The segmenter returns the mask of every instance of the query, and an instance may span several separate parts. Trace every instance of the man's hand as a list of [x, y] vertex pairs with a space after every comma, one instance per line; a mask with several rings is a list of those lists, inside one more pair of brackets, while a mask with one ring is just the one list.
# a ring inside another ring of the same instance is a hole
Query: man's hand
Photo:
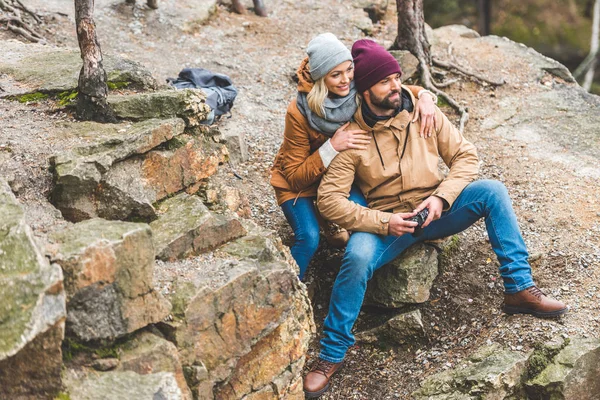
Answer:
[[435, 196], [430, 196], [425, 200], [414, 210], [414, 214], [415, 214], [428, 207], [429, 212], [428, 216], [422, 227], [423, 228], [427, 227], [431, 222], [436, 220], [440, 218], [443, 210], [444, 202], [442, 198]]
[[419, 133], [421, 137], [430, 137], [434, 129], [436, 129], [435, 112], [435, 105], [433, 102], [432, 96], [428, 93], [423, 93], [417, 102], [413, 122], [414, 124], [421, 117], [420, 131]]
[[417, 212], [412, 212], [410, 213], [397, 213], [393, 214], [389, 221], [388, 230], [388, 234], [394, 236], [401, 236], [406, 233], [414, 233], [414, 229], [417, 225], [417, 222], [406, 221], [405, 219], [413, 217]]
[[361, 130], [346, 130], [350, 123], [348, 122], [339, 128], [335, 133], [331, 139], [331, 145], [336, 151], [341, 152], [350, 149], [366, 149], [370, 141], [370, 137], [367, 133], [367, 131]]

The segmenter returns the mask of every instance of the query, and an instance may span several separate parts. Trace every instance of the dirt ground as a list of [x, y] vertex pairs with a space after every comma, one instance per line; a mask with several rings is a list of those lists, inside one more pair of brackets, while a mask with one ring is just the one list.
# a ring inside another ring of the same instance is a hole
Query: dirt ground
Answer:
[[[432, 291], [431, 299], [421, 307], [427, 340], [402, 347], [354, 346], [349, 352], [345, 369], [333, 380], [332, 389], [323, 399], [408, 399], [424, 377], [459, 364], [473, 349], [492, 341], [526, 353], [535, 342], [563, 336], [599, 336], [600, 194], [597, 170], [581, 174], [564, 164], [584, 156], [574, 151], [562, 148], [566, 161], [553, 161], [543, 143], [534, 146], [518, 138], [501, 137], [481, 127], [483, 119], [495, 111], [500, 98], [537, 89], [510, 83], [495, 90], [463, 80], [449, 91], [470, 106], [471, 117], [464, 135], [477, 145], [481, 161], [481, 178], [500, 179], [508, 186], [530, 253], [536, 283], [549, 294], [570, 304], [571, 312], [558, 320], [541, 320], [528, 316], [505, 316], [499, 311], [503, 289], [482, 222], [459, 235], [459, 246], [445, 261]], [[229, 75], [240, 90], [231, 119], [221, 121], [221, 131], [243, 133], [248, 147], [248, 160], [223, 169], [220, 177], [243, 189], [249, 199], [253, 218], [263, 226], [277, 230], [288, 244], [292, 236], [268, 182], [268, 170], [282, 139], [283, 119], [288, 102], [296, 95], [291, 76], [304, 56], [305, 46], [314, 35], [330, 30], [347, 44], [365, 36], [352, 22], [364, 17], [362, 10], [352, 7], [352, 2], [340, 0], [267, 0], [269, 18], [231, 14], [226, 6], [219, 6], [216, 14], [206, 24], [183, 24], [185, 8], [176, 0], [159, 1], [159, 11], [150, 10], [141, 1], [135, 6], [107, 0], [96, 1], [96, 22], [103, 51], [128, 57], [147, 66], [161, 83], [187, 66], [198, 66]], [[24, 105], [0, 99], [0, 162], [9, 164], [22, 189], [16, 193], [27, 208], [34, 231], [42, 239], [46, 230], [62, 222], [60, 215], [46, 200], [51, 178], [47, 170], [47, 156], [73, 143], [53, 136], [52, 121], [71, 118], [47, 102]], [[325, 315], [331, 288], [342, 254], [322, 246], [310, 268], [309, 279], [315, 289], [313, 301], [318, 333]], [[44, 29], [49, 44], [77, 47], [71, 8], [65, 11], [64, 0], [32, 0], [30, 6], [40, 11], [48, 23]], [[492, 76], [518, 76], [518, 60], [491, 60], [486, 72]], [[373, 36], [388, 46], [394, 38], [394, 19], [375, 25]], [[467, 65], [471, 59], [486, 59], [479, 49], [458, 48], [454, 55]], [[318, 353], [318, 336], [310, 346], [308, 368]], [[15, 36], [0, 29], [0, 40]], [[365, 315], [375, 314], [375, 310], [364, 310]], [[455, 122], [457, 116], [445, 108]]]

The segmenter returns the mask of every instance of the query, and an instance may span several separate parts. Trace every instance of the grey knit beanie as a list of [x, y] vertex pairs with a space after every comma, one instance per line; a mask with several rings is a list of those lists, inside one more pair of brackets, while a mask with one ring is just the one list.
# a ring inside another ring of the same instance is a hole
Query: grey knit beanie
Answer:
[[331, 33], [324, 33], [317, 36], [310, 41], [307, 48], [307, 52], [309, 59], [310, 73], [313, 80], [315, 81], [323, 77], [336, 66], [346, 61], [352, 60], [351, 54], [348, 48]]

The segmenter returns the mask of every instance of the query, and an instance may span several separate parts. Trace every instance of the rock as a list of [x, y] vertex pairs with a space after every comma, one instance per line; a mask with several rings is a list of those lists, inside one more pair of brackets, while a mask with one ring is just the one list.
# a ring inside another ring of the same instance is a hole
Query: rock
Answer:
[[95, 360], [92, 364], [92, 368], [98, 371], [105, 371], [114, 370], [119, 364], [119, 359], [115, 358], [107, 358], [105, 359], [101, 359]]
[[133, 120], [143, 120], [157, 118], [173, 118], [178, 117], [184, 119], [187, 126], [194, 127], [206, 120], [211, 110], [209, 106], [205, 103], [206, 96], [202, 90], [198, 89], [187, 89], [179, 90], [172, 89], [153, 92], [123, 95], [109, 95], [108, 102], [118, 118]]
[[416, 57], [412, 55], [409, 51], [401, 50], [392, 50], [390, 52], [399, 63], [402, 71], [402, 80], [405, 81], [411, 79], [418, 79], [418, 61]]
[[[69, 93], [77, 90], [78, 84], [78, 79], [82, 64], [80, 51], [75, 49], [60, 48], [37, 44], [25, 45], [21, 42], [16, 40], [5, 40], [0, 43], [0, 52], [3, 56], [0, 62], [0, 86], [5, 90], [0, 97], [13, 96], [18, 98], [23, 95], [32, 93], [57, 94], [65, 92]], [[157, 84], [151, 73], [139, 63], [114, 56], [105, 54], [103, 63], [108, 79], [109, 87], [124, 87], [141, 90], [157, 89]]]
[[[600, 104], [600, 97], [588, 93], [580, 87], [568, 85], [556, 85], [553, 90], [545, 91], [524, 96], [514, 96], [508, 97], [499, 102], [498, 107], [487, 115], [483, 122], [484, 126], [494, 129], [494, 133], [509, 140], [517, 140], [526, 144], [531, 155], [558, 162], [578, 175], [600, 178], [597, 161], [600, 157], [600, 152], [597, 145], [597, 127], [600, 122], [600, 113], [596, 112]], [[569, 140], [567, 136], [577, 134], [578, 141]], [[564, 154], [568, 151], [570, 153], [577, 153], [577, 157], [569, 157]]]
[[161, 320], [170, 313], [170, 304], [153, 287], [154, 254], [151, 231], [148, 225], [144, 224], [92, 219], [68, 227], [50, 234], [48, 239], [58, 245], [58, 253], [53, 260], [63, 268], [68, 299], [67, 330], [81, 340], [86, 341], [104, 339], [114, 339]]
[[355, 27], [366, 35], [371, 36], [373, 32], [373, 21], [365, 14], [357, 15], [351, 18], [350, 23]]
[[66, 379], [66, 390], [71, 400], [94, 400], [117, 399], [154, 400], [183, 400], [184, 398], [177, 384], [175, 376], [171, 373], [163, 372], [143, 375], [130, 371], [114, 371], [102, 373], [93, 373], [87, 374], [68, 371]]
[[101, 134], [98, 140], [70, 151], [51, 157], [51, 163], [54, 174], [54, 187], [50, 197], [52, 202], [63, 214], [66, 219], [76, 222], [95, 217], [110, 219], [138, 219], [149, 220], [157, 218], [153, 203], [185, 189], [191, 192], [198, 190], [197, 183], [215, 173], [219, 164], [227, 160], [227, 150], [223, 145], [181, 133], [184, 125], [180, 119], [165, 120], [154, 120], [132, 125], [128, 128], [111, 128]]
[[425, 334], [420, 311], [416, 310], [400, 314], [390, 319], [383, 324], [367, 331], [357, 333], [355, 337], [358, 342], [369, 343], [386, 342], [401, 345], [407, 343], [412, 340], [424, 338]]
[[235, 257], [239, 259], [244, 259], [255, 260], [261, 262], [285, 261], [289, 263], [292, 259], [287, 247], [283, 246], [280, 239], [274, 231], [264, 229], [253, 222], [248, 220], [244, 220], [244, 226], [248, 233], [247, 235], [231, 242], [220, 248], [219, 251]]
[[365, 304], [389, 308], [399, 308], [406, 304], [423, 303], [429, 299], [431, 286], [438, 273], [438, 253], [434, 247], [424, 244], [418, 244], [411, 247], [395, 260], [376, 271], [372, 279], [369, 283], [365, 297]]
[[121, 347], [122, 352], [120, 358], [121, 363], [118, 370], [137, 372], [136, 373], [141, 375], [165, 372], [171, 373], [174, 375], [182, 394], [182, 399], [188, 400], [192, 400], [192, 395], [185, 379], [183, 371], [175, 345], [154, 333], [146, 332], [141, 332]]
[[163, 260], [172, 260], [202, 253], [229, 241], [243, 236], [246, 232], [238, 218], [224, 215], [212, 214], [197, 196], [182, 193], [161, 203], [158, 207], [158, 218], [150, 224], [153, 231], [153, 236], [156, 252], [156, 257]]
[[238, 129], [236, 130], [226, 130], [223, 134], [223, 138], [227, 146], [230, 156], [231, 162], [236, 165], [249, 159], [247, 145], [245, 139], [244, 132]]
[[62, 272], [58, 266], [48, 262], [36, 245], [32, 232], [25, 222], [24, 212], [6, 183], [0, 179], [0, 387], [0, 398], [31, 398], [52, 397], [61, 388], [61, 369], [62, 361], [61, 344], [64, 334], [64, 321], [66, 314]]
[[551, 398], [587, 400], [597, 399], [600, 392], [600, 370], [598, 361], [600, 360], [600, 340], [595, 338], [584, 339], [586, 338], [575, 337], [563, 345], [558, 354], [548, 361], [548, 365], [538, 374], [525, 383], [525, 388], [529, 397], [533, 399]]
[[229, 258], [211, 258], [206, 261], [198, 261], [196, 276], [189, 276], [174, 282], [171, 289], [174, 321], [161, 324], [163, 331], [176, 343], [183, 365], [189, 371], [192, 366], [204, 365], [207, 374], [195, 374], [197, 383], [192, 388], [194, 394], [200, 398], [238, 399], [264, 390], [266, 398], [274, 398], [287, 393], [301, 394], [301, 372], [310, 334], [314, 329], [312, 313], [305, 289], [288, 263], [281, 261], [261, 262], [250, 260], [236, 260]]
[[521, 375], [525, 372], [527, 357], [521, 353], [502, 349], [499, 345], [495, 344], [481, 348], [465, 362], [455, 368], [434, 375], [421, 382], [421, 388], [412, 394], [415, 400], [424, 400], [463, 399], [468, 400], [483, 399], [504, 399], [519, 393]]

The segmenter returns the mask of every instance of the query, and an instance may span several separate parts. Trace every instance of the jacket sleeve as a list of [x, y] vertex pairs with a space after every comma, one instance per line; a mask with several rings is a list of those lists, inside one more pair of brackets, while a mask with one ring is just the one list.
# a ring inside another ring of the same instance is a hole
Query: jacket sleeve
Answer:
[[355, 161], [356, 154], [350, 149], [337, 155], [330, 165], [322, 180], [318, 190], [317, 205], [320, 213], [326, 219], [335, 222], [347, 230], [368, 232], [384, 235], [388, 235], [388, 221], [392, 214], [367, 208], [348, 200], [350, 189], [355, 177], [356, 166]]
[[438, 150], [443, 161], [450, 169], [449, 173], [432, 194], [445, 200], [447, 204], [446, 210], [451, 206], [458, 196], [466, 186], [477, 178], [479, 170], [479, 162], [475, 146], [464, 138], [462, 134], [457, 129], [440, 110], [436, 106], [436, 121], [441, 121], [438, 124], [437, 134]]
[[[281, 166], [285, 179], [294, 191], [299, 192], [318, 181], [326, 170], [318, 151], [311, 153], [309, 137], [307, 130], [306, 123], [302, 121], [295, 115], [288, 110], [286, 114], [284, 134], [284, 142], [282, 154]], [[295, 106], [295, 102], [289, 106]]]
[[410, 90], [414, 97], [418, 100], [418, 95], [419, 91], [424, 90], [424, 88], [420, 86], [410, 85], [406, 85], [405, 87]]

